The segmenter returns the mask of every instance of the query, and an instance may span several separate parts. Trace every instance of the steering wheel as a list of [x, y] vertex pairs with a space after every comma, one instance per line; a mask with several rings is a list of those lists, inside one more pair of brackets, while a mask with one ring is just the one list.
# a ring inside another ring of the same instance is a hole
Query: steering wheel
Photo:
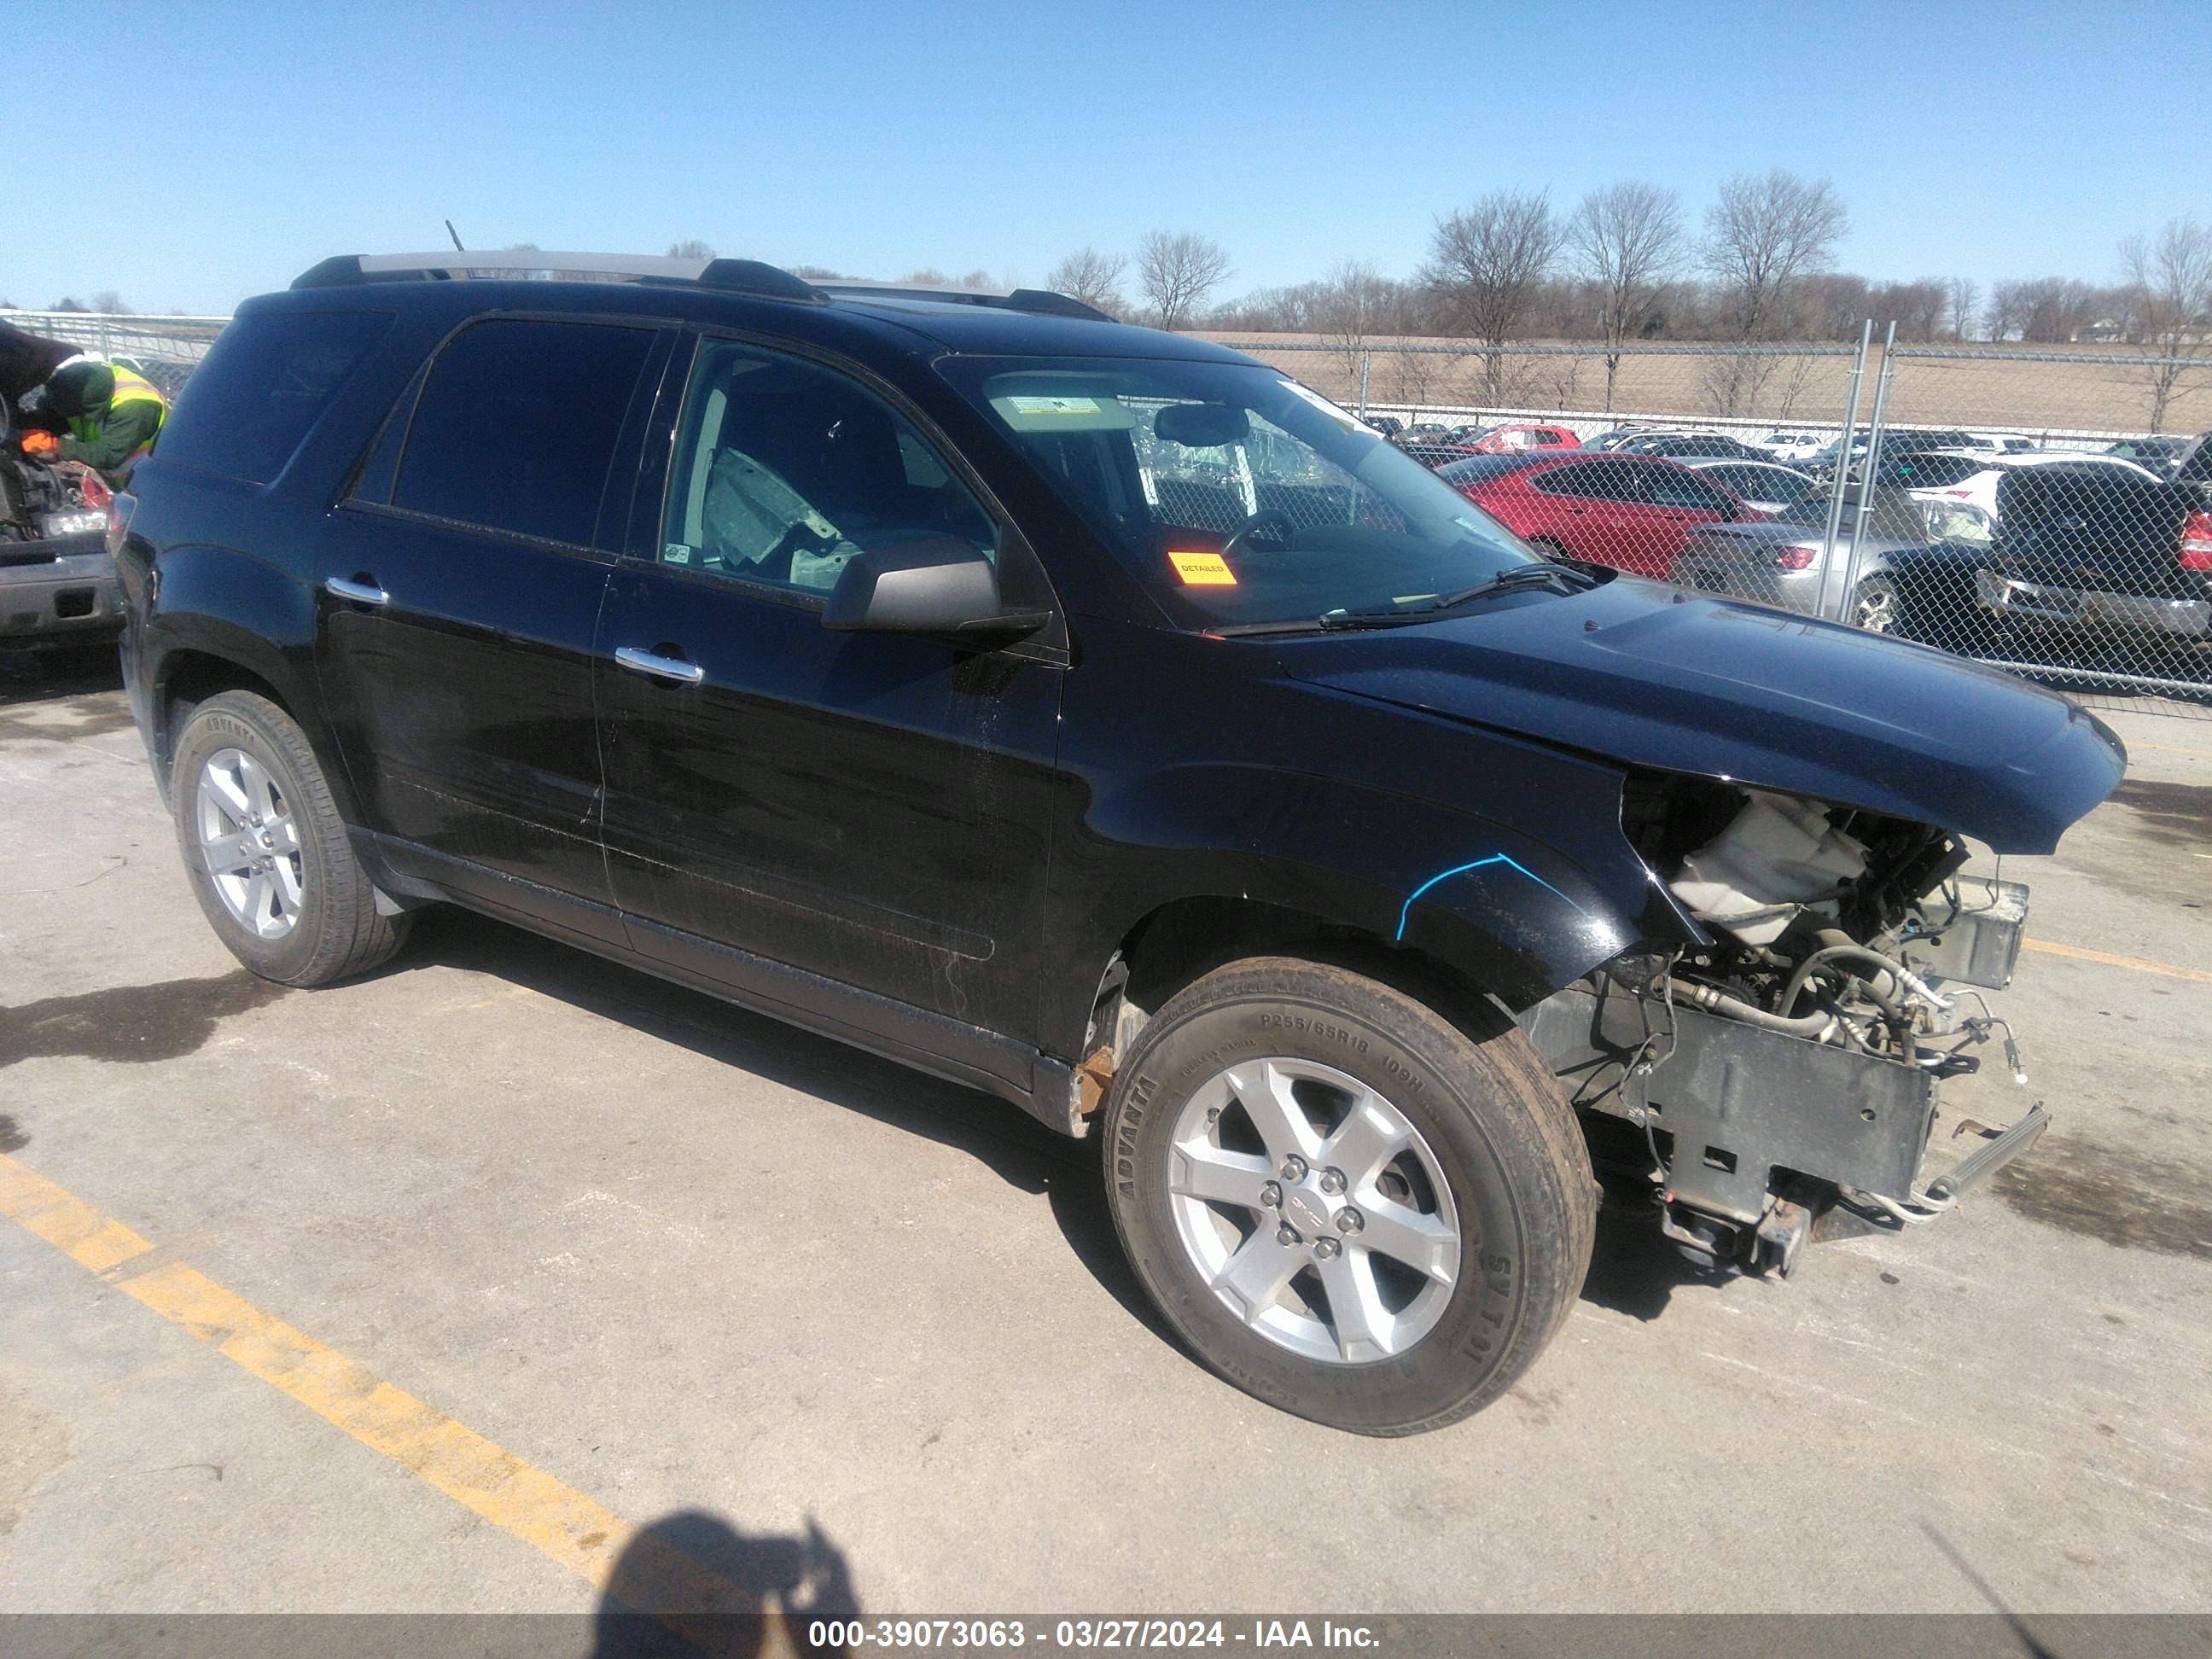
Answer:
[[1261, 509], [1249, 516], [1224, 545], [1220, 556], [1226, 560], [1245, 553], [1247, 542], [1261, 530], [1273, 530], [1285, 549], [1297, 531], [1297, 525], [1288, 514], [1278, 509]]

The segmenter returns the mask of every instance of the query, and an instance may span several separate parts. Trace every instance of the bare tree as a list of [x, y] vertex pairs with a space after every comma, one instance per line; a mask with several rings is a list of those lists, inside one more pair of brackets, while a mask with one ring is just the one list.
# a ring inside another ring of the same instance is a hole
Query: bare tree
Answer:
[[1322, 333], [1340, 353], [1346, 386], [1357, 392], [1372, 336], [1395, 329], [1400, 310], [1397, 286], [1369, 264], [1346, 258], [1333, 269], [1325, 283], [1315, 286], [1313, 293], [1304, 297], [1313, 331]]
[[1209, 293], [1231, 271], [1227, 251], [1210, 238], [1190, 232], [1171, 234], [1156, 230], [1146, 234], [1138, 246], [1139, 280], [1160, 328], [1174, 331], [1188, 323]]
[[[1714, 282], [1727, 336], [1742, 344], [1795, 333], [1796, 290], [1806, 276], [1826, 269], [1850, 221], [1831, 180], [1808, 180], [1778, 167], [1764, 175], [1737, 174], [1723, 184], [1717, 201], [1707, 210], [1704, 262]], [[1772, 359], [1741, 355], [1713, 359], [1705, 374], [1707, 396], [1720, 413], [1750, 411], [1775, 367]]]
[[1550, 209], [1547, 193], [1501, 190], [1436, 222], [1430, 261], [1421, 273], [1455, 331], [1472, 336], [1493, 349], [1484, 354], [1483, 387], [1489, 403], [1504, 403], [1506, 373], [1499, 348], [1516, 337], [1559, 255], [1566, 228]]
[[1949, 280], [1947, 289], [1948, 322], [1950, 337], [1954, 341], [1963, 343], [1972, 337], [1980, 293], [1979, 284], [1971, 278], [1955, 277]]
[[1983, 318], [1984, 331], [1991, 342], [2005, 342], [2023, 332], [2028, 308], [2025, 291], [2026, 284], [2017, 279], [2002, 279], [1993, 283]]
[[1114, 315], [1121, 315], [1127, 307], [1120, 287], [1128, 263], [1125, 256], [1103, 252], [1088, 245], [1060, 259], [1046, 276], [1045, 287]]
[[1707, 210], [1704, 263], [1722, 291], [1720, 297], [1736, 339], [1746, 343], [1767, 338], [1793, 286], [1804, 276], [1826, 269], [1837, 244], [1849, 229], [1848, 213], [1830, 179], [1807, 180], [1778, 167], [1764, 175], [1738, 174], [1723, 184], [1718, 200]]
[[1640, 337], [1655, 315], [1659, 295], [1684, 260], [1684, 234], [1680, 202], [1677, 193], [1648, 183], [1620, 182], [1585, 196], [1566, 227], [1566, 244], [1574, 270], [1595, 291], [1601, 333], [1607, 347], [1605, 410], [1613, 409], [1622, 343]]
[[2119, 245], [2120, 260], [2131, 295], [2138, 340], [2161, 361], [2142, 369], [2148, 403], [2150, 431], [2160, 432], [2172, 400], [2198, 388], [2183, 386], [2184, 376], [2210, 365], [2205, 355], [2212, 343], [2212, 228], [2191, 215], [2169, 221], [2154, 237], [2137, 232]]
[[125, 301], [118, 291], [113, 289], [105, 289], [94, 294], [91, 302], [91, 309], [95, 313], [115, 315], [131, 314], [131, 309]]
[[667, 257], [671, 258], [698, 259], [713, 260], [717, 257], [715, 249], [703, 240], [689, 239], [672, 243], [668, 250]]

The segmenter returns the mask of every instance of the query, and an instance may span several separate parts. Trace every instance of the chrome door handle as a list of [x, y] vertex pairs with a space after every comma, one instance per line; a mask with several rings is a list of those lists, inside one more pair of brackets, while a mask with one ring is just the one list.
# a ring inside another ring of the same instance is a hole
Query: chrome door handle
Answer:
[[388, 604], [389, 596], [386, 591], [379, 586], [336, 577], [326, 579], [325, 585], [326, 591], [337, 597], [351, 602], [377, 606]]
[[697, 665], [682, 659], [669, 657], [635, 647], [623, 647], [615, 651], [615, 659], [621, 666], [647, 676], [681, 684], [696, 684], [704, 679], [704, 670]]

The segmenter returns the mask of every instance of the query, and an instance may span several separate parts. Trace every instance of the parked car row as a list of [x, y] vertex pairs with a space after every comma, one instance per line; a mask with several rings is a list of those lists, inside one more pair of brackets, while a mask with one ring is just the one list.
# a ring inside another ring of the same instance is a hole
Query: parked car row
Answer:
[[[1995, 437], [1954, 428], [1894, 428], [1884, 434], [1870, 460], [1863, 441], [1845, 457], [1834, 440], [1794, 465], [1757, 458], [1757, 448], [1722, 434], [1621, 428], [1571, 447], [1487, 450], [1463, 443], [1401, 443], [1401, 447], [1543, 554], [1568, 564], [1612, 568], [1810, 614], [1839, 614], [1860, 627], [2007, 660], [2043, 661], [2064, 634], [2116, 643], [2129, 669], [2197, 684], [2212, 674], [2212, 455], [2203, 444], [2130, 440], [2101, 452], [2000, 448]], [[1826, 530], [1838, 464], [1845, 467], [1837, 532]], [[2009, 535], [2005, 515], [2023, 505], [2028, 517]], [[1809, 441], [1814, 434], [1777, 428], [1777, 439]]]

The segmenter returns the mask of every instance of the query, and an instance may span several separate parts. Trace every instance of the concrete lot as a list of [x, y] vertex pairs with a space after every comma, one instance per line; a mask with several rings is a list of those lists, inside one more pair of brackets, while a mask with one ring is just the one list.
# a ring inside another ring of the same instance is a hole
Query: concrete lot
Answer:
[[[2194, 972], [2197, 978], [2034, 950], [2002, 999], [2057, 1126], [2036, 1154], [1940, 1226], [1818, 1247], [1791, 1282], [1705, 1281], [1621, 1218], [1607, 1218], [1585, 1297], [1553, 1351], [1504, 1403], [1455, 1429], [1408, 1442], [1370, 1443], [1279, 1415], [1215, 1381], [1165, 1340], [1121, 1262], [1091, 1162], [1006, 1107], [480, 919], [434, 915], [395, 968], [363, 984], [288, 994], [240, 971], [195, 909], [112, 672], [95, 659], [70, 675], [0, 664], [0, 1152], [153, 1246], [102, 1273], [0, 1218], [0, 1610], [589, 1610], [598, 1595], [579, 1571], [440, 1489], [427, 1461], [376, 1449], [139, 1297], [179, 1262], [628, 1522], [653, 1523], [742, 1586], [878, 1611], [1986, 1610], [1969, 1571], [2021, 1612], [2212, 1609], [2212, 722], [2124, 714], [2131, 781], [2050, 860], [2005, 863], [2035, 888], [2033, 938]], [[1960, 1112], [2007, 1121], [2021, 1098], [1997, 1065], [1948, 1097]]]

